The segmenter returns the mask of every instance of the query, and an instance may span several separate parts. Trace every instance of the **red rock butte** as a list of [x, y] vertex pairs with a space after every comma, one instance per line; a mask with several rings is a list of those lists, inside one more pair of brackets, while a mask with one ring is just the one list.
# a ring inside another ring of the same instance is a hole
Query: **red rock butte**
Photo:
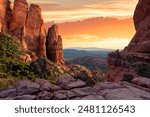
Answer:
[[[40, 56], [41, 57], [48, 57], [53, 62], [58, 63], [56, 64], [63, 65], [64, 63], [64, 56], [63, 52], [62, 41], [61, 36], [58, 36], [58, 30], [53, 28], [55, 26], [52, 26], [51, 31], [51, 33], [46, 34], [46, 30], [45, 28], [43, 19], [41, 13], [41, 9], [38, 5], [34, 4], [32, 4], [29, 6], [26, 0], [16, 0], [14, 1], [14, 5], [8, 0], [0, 0], [0, 32], [6, 33], [11, 35], [18, 40], [24, 49], [36, 53], [36, 55]], [[58, 37], [52, 38], [54, 37], [49, 35], [55, 35]], [[56, 43], [54, 44], [53, 45], [55, 39]], [[57, 31], [52, 31], [52, 30], [56, 30]], [[52, 45], [48, 45], [48, 43], [50, 44]], [[45, 41], [47, 40], [48, 42]], [[47, 44], [47, 48], [46, 46]]]

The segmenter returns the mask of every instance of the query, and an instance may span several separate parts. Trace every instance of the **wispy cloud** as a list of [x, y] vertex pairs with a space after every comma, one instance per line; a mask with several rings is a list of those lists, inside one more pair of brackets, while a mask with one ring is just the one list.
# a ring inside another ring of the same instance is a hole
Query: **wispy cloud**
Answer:
[[66, 19], [66, 21], [79, 20], [94, 17], [101, 17], [99, 16], [108, 17], [132, 17], [134, 12], [135, 7], [137, 2], [137, 0], [110, 0], [106, 1], [102, 1], [97, 4], [93, 4], [83, 5], [79, 7], [73, 8], [66, 8], [54, 9], [50, 11], [44, 11], [43, 14], [44, 18], [45, 16], [45, 21], [53, 20], [57, 22], [64, 22]]
[[122, 49], [129, 44], [130, 40], [125, 38], [121, 38], [111, 37], [103, 39], [95, 35], [84, 34], [82, 35], [76, 35], [64, 36], [63, 39], [64, 46], [65, 48], [74, 47], [94, 47], [103, 48], [118, 49]]
[[[34, 3], [40, 5], [40, 6], [42, 9], [42, 13], [45, 20], [47, 22], [53, 21], [58, 22], [63, 22], [67, 21], [80, 20], [93, 17], [102, 17], [100, 16], [107, 17], [128, 17], [133, 15], [134, 9], [138, 0], [74, 0], [76, 1], [68, 0], [26, 0], [30, 3]], [[10, 0], [12, 1], [14, 0]]]

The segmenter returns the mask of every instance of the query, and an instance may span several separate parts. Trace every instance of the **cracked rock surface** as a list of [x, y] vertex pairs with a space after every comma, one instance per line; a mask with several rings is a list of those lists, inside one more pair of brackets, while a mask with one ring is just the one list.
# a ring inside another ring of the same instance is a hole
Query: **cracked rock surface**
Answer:
[[[137, 79], [135, 79], [133, 84], [125, 82], [120, 82], [116, 83], [110, 82], [97, 83], [95, 86], [91, 87], [87, 86], [85, 82], [82, 81], [77, 79], [73, 79], [73, 78], [68, 76], [64, 76], [60, 78], [59, 78], [57, 83], [55, 85], [48, 82], [47, 80], [39, 79], [33, 82], [34, 81], [25, 80], [16, 82], [14, 85], [6, 89], [0, 91], [0, 100], [150, 100], [150, 91], [149, 87], [141, 87], [144, 85], [138, 85], [140, 81], [138, 80], [138, 83], [134, 83]], [[146, 83], [147, 83], [149, 79], [146, 79]], [[142, 78], [142, 83], [144, 83], [144, 81]]]

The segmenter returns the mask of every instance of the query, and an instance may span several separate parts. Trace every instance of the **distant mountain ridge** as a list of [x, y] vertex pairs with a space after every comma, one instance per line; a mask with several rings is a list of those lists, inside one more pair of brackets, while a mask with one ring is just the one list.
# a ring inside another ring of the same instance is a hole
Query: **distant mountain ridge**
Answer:
[[93, 47], [89, 48], [76, 47], [73, 47], [69, 48], [65, 48], [65, 50], [70, 49], [78, 50], [91, 51], [116, 51], [114, 49], [100, 48]]
[[113, 51], [115, 50], [99, 49], [95, 50], [93, 49], [92, 51], [92, 47], [90, 51], [90, 48], [86, 49], [88, 48], [84, 49], [86, 48], [82, 49], [84, 48], [80, 49], [82, 48], [74, 49], [70, 49], [72, 48], [68, 49], [64, 49], [64, 55], [66, 60], [70, 59], [83, 57], [87, 56], [96, 57], [107, 58], [108, 57], [108, 53], [112, 52]]

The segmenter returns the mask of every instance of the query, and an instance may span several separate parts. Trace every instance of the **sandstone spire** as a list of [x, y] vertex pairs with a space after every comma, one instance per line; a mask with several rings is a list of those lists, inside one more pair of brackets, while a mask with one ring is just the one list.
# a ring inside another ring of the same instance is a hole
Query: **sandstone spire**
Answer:
[[27, 18], [25, 26], [24, 37], [24, 42], [25, 42], [28, 49], [36, 53], [40, 56], [41, 56], [45, 57], [46, 55], [46, 49], [45, 45], [46, 41], [46, 31], [45, 29], [43, 20], [41, 14], [41, 10], [39, 6], [34, 4], [31, 4], [30, 7]]
[[12, 16], [12, 12], [11, 3], [9, 0], [0, 0], [0, 32], [8, 33], [9, 31], [9, 27]]
[[[49, 29], [46, 43], [46, 32], [43, 19], [42, 20], [41, 10], [39, 6], [35, 4], [31, 4], [29, 8], [26, 0], [15, 0], [14, 3], [13, 10], [10, 6], [11, 4], [9, 0], [0, 0], [0, 32], [8, 33], [9, 34], [15, 37], [21, 44], [23, 48], [32, 52], [33, 52], [41, 57], [46, 57], [46, 55], [47, 55], [50, 60], [60, 65], [63, 65], [64, 63], [64, 57], [62, 44], [62, 40], [61, 36], [58, 35], [58, 30], [56, 25], [55, 25], [50, 28]], [[47, 49], [47, 53], [46, 54], [46, 49]], [[47, 48], [46, 47], [47, 44]]]
[[10, 25], [10, 29], [9, 29], [11, 34], [17, 38], [18, 40], [22, 41], [22, 38], [24, 27], [25, 24], [28, 11], [28, 2], [27, 4], [26, 0], [15, 0], [14, 3], [13, 14], [12, 19]]
[[58, 29], [57, 25], [53, 25], [53, 26], [49, 28], [46, 42], [47, 58], [51, 60], [53, 62], [57, 63], [59, 65], [63, 65], [64, 63], [64, 56], [62, 44], [62, 39], [60, 35], [58, 35]]

